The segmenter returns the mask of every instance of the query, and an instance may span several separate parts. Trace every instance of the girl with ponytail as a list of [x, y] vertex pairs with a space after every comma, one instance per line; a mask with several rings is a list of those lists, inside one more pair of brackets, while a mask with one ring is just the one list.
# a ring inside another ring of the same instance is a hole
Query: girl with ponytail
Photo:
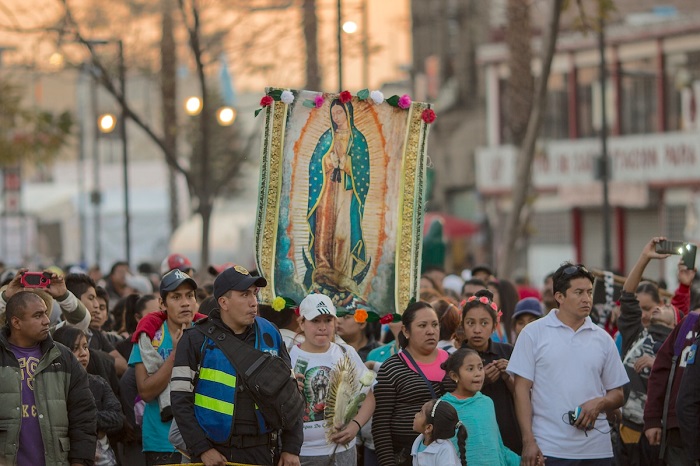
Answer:
[[[412, 466], [467, 466], [466, 453], [467, 430], [460, 420], [454, 407], [441, 399], [427, 401], [418, 413], [414, 415], [413, 430], [420, 433], [414, 442], [411, 452], [413, 459]], [[459, 453], [458, 458], [454, 445], [448, 440], [455, 437], [455, 431]]]
[[[470, 433], [467, 443], [467, 459], [470, 466], [520, 466], [520, 457], [504, 445], [498, 427], [493, 401], [480, 392], [484, 382], [485, 374], [482, 360], [478, 353], [472, 349], [462, 348], [451, 355], [442, 366], [450, 378], [456, 382], [457, 387], [454, 391], [443, 396], [441, 400], [455, 409], [459, 419]], [[461, 450], [461, 442], [459, 435], [452, 438], [453, 445]]]

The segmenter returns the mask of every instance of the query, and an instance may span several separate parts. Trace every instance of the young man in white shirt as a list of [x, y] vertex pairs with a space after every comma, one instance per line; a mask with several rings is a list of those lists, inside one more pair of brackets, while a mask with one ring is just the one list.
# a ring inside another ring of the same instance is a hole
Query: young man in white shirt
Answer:
[[[517, 341], [507, 369], [516, 378], [514, 395], [517, 415], [523, 438], [522, 465], [527, 466], [543, 465], [545, 457], [547, 466], [613, 466], [613, 456], [609, 426], [605, 416], [623, 405], [624, 399], [622, 386], [629, 382], [613, 340], [605, 331], [593, 323], [589, 316], [592, 306], [593, 275], [583, 266], [565, 263], [553, 275], [553, 292], [559, 308], [523, 329]], [[569, 424], [569, 410], [577, 413], [574, 425]]]

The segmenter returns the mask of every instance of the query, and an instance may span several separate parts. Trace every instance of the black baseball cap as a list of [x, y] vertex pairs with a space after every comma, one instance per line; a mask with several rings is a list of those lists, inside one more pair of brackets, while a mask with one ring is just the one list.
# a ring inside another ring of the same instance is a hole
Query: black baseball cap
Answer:
[[159, 291], [162, 299], [165, 299], [167, 293], [175, 290], [184, 283], [190, 283], [195, 291], [198, 287], [196, 281], [184, 272], [178, 269], [174, 269], [163, 276], [160, 283]]
[[265, 278], [251, 275], [245, 268], [239, 265], [235, 265], [222, 271], [215, 279], [213, 290], [215, 299], [218, 299], [230, 290], [244, 291], [254, 285], [258, 287], [267, 287], [267, 282]]

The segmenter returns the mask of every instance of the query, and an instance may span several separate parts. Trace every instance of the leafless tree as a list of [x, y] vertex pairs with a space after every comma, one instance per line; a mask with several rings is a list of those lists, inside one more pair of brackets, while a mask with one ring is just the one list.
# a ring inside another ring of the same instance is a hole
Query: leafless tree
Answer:
[[[535, 146], [540, 130], [546, 106], [547, 87], [559, 29], [559, 19], [566, 0], [550, 0], [550, 12], [543, 38], [541, 53], [541, 68], [536, 87], [532, 106], [523, 138], [518, 150], [514, 185], [512, 196], [513, 204], [506, 220], [504, 240], [499, 254], [498, 269], [499, 276], [509, 279], [513, 271], [518, 233], [522, 228], [521, 216], [532, 182], [532, 167], [535, 151]], [[508, 5], [511, 9], [518, 1], [509, 1]]]
[[[99, 71], [98, 80], [126, 111], [129, 118], [139, 126], [161, 150], [169, 166], [185, 178], [193, 204], [193, 212], [202, 217], [202, 239], [200, 262], [205, 267], [209, 262], [210, 225], [214, 199], [231, 185], [256, 141], [255, 135], [243, 136], [236, 126], [224, 128], [217, 125], [214, 109], [222, 102], [208, 87], [207, 68], [213, 61], [206, 59], [212, 55], [205, 48], [200, 18], [201, 12], [197, 0], [178, 0], [176, 8], [186, 29], [189, 47], [193, 57], [202, 101], [202, 110], [197, 119], [198, 130], [193, 133], [193, 153], [188, 166], [182, 164], [177, 155], [172, 133], [174, 120], [164, 117], [164, 134], [159, 134], [144, 117], [135, 111], [116, 84], [110, 71], [100, 57], [91, 41], [84, 35], [80, 25], [75, 19], [71, 9], [66, 0], [62, 0], [65, 16], [63, 22], [66, 32], [88, 49], [95, 65]], [[162, 64], [166, 68], [161, 75], [165, 88], [162, 92], [164, 110], [174, 115], [173, 84], [168, 82], [172, 77], [172, 52], [168, 48], [173, 46], [168, 30], [171, 19], [167, 13], [162, 19], [165, 31], [160, 45], [167, 53]], [[225, 141], [211, 142], [218, 138]]]

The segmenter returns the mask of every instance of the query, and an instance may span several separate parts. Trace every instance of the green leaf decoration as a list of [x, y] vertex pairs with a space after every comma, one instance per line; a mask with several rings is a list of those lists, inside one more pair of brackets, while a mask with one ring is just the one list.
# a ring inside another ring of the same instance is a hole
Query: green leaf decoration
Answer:
[[315, 103], [313, 100], [307, 99], [303, 101], [303, 106], [309, 108], [315, 108]]
[[393, 321], [396, 322], [401, 322], [402, 320], [401, 314], [395, 313], [393, 315]]
[[386, 102], [392, 106], [397, 107], [398, 107], [399, 97], [398, 95], [394, 95], [386, 99]]
[[369, 96], [370, 95], [370, 91], [367, 89], [362, 89], [364, 90], [360, 90], [357, 94], [358, 99], [362, 100], [366, 100]]
[[264, 109], [262, 108], [257, 109], [254, 113], [254, 116], [257, 117], [259, 113]]
[[271, 91], [267, 94], [271, 97], [276, 101], [280, 101], [282, 92], [282, 90], [278, 89]]
[[285, 301], [285, 307], [288, 308], [292, 308], [297, 306], [298, 304], [293, 300], [291, 298], [283, 297]]

